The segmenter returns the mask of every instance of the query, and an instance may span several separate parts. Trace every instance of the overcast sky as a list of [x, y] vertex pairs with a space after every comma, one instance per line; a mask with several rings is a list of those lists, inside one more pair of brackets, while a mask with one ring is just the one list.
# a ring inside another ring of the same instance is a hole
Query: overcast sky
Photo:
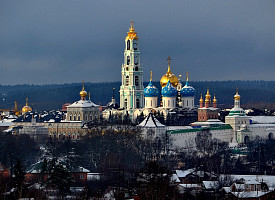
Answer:
[[171, 65], [172, 72], [177, 75], [184, 74], [187, 69], [190, 73], [190, 79], [195, 81], [206, 80], [275, 80], [275, 1], [269, 0], [260, 1], [248, 0], [218, 0], [214, 1], [206, 0], [192, 0], [188, 1], [180, 0], [140, 0], [136, 1], [126, 0], [16, 0], [0, 0], [0, 65], [1, 75], [0, 84], [46, 84], [79, 82], [83, 80], [89, 82], [99, 82], [120, 81], [121, 77], [120, 72], [123, 60], [124, 40], [130, 25], [130, 21], [134, 19], [134, 26], [140, 39], [141, 62], [144, 70], [144, 81], [149, 80], [149, 71], [153, 69], [153, 80], [158, 81], [167, 69], [167, 57], [171, 56], [172, 60]]

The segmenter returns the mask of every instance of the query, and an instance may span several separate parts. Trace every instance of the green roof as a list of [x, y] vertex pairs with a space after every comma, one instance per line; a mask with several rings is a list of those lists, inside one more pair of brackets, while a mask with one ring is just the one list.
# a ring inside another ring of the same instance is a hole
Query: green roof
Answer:
[[227, 125], [220, 126], [216, 127], [198, 128], [186, 129], [176, 130], [166, 131], [170, 134], [186, 133], [192, 132], [196, 132], [208, 130], [221, 130], [232, 129], [232, 127], [231, 126], [227, 124]]
[[240, 116], [245, 116], [245, 113], [238, 110], [239, 111], [230, 111], [228, 115], [229, 116], [237, 116], [235, 115]]

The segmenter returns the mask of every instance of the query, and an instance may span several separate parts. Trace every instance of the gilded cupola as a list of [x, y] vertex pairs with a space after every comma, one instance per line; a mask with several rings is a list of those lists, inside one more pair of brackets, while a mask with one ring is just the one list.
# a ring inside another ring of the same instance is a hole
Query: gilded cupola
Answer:
[[209, 89], [207, 89], [207, 94], [205, 96], [205, 102], [210, 102], [211, 96], [209, 92]]
[[26, 104], [22, 109], [22, 114], [24, 114], [28, 112], [32, 111], [32, 109], [29, 105], [28, 107], [28, 98], [26, 98]]
[[135, 31], [134, 27], [133, 26], [133, 21], [131, 21], [131, 27], [129, 28], [129, 32], [127, 32], [127, 35], [125, 40], [130, 40], [128, 39], [132, 40], [135, 39], [135, 40], [139, 39], [136, 32]]
[[236, 100], [240, 100], [241, 96], [238, 94], [238, 90], [234, 96], [235, 101]]
[[167, 60], [168, 60], [168, 69], [165, 75], [163, 75], [160, 81], [160, 83], [161, 87], [165, 87], [168, 82], [169, 80], [171, 84], [175, 87], [177, 86], [179, 82], [177, 76], [174, 75], [171, 71], [170, 66], [170, 62], [171, 60], [170, 55]]
[[213, 103], [217, 103], [217, 99], [216, 98], [214, 94]]
[[205, 102], [204, 101], [202, 97], [202, 93], [199, 101], [201, 103]]
[[84, 88], [84, 83], [83, 81], [83, 85], [82, 89], [79, 94], [80, 94], [81, 98], [81, 100], [85, 100], [87, 95], [87, 93]]

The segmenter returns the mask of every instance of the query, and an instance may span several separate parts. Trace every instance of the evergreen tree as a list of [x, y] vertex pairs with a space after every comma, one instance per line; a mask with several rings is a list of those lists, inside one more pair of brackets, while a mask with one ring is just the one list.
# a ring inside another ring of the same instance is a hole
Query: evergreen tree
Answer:
[[73, 180], [68, 170], [65, 166], [60, 163], [57, 163], [57, 161], [53, 160], [52, 159], [51, 164], [50, 175], [47, 181], [48, 182], [48, 186], [54, 188], [58, 189], [61, 195], [69, 191], [70, 186], [73, 184]]
[[22, 197], [24, 181], [25, 181], [25, 173], [22, 168], [21, 163], [19, 159], [17, 159], [17, 162], [14, 169], [14, 177], [13, 182], [14, 180], [14, 186], [16, 189], [16, 194], [17, 198], [21, 198]]

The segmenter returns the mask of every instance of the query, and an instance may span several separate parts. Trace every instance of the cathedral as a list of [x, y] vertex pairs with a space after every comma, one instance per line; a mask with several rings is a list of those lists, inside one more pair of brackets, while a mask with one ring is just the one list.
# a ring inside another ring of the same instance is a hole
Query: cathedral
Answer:
[[[157, 112], [161, 114], [166, 118], [170, 114], [172, 115], [179, 112], [184, 109], [191, 110], [194, 108], [194, 98], [197, 91], [189, 84], [188, 71], [186, 82], [184, 86], [180, 83], [180, 76], [178, 77], [171, 72], [171, 57], [167, 58], [168, 64], [167, 71], [160, 80], [161, 90], [160, 92], [153, 84], [153, 74], [151, 70], [150, 82], [144, 89], [143, 80], [143, 69], [140, 63], [140, 59], [139, 38], [134, 28], [132, 21], [128, 32], [125, 41], [124, 60], [121, 69], [121, 84], [119, 92], [120, 94], [120, 108], [111, 107], [107, 105], [107, 109], [103, 111], [103, 117], [107, 119], [111, 115], [119, 115], [123, 116], [127, 114], [134, 121], [141, 115], [147, 116], [151, 112]], [[112, 102], [115, 101], [112, 97]]]
[[[114, 90], [111, 102], [107, 104], [106, 109], [102, 111], [100, 106], [87, 99], [87, 93], [84, 87], [84, 82], [80, 94], [80, 100], [66, 106], [66, 113], [65, 118], [57, 122], [48, 120], [47, 122], [36, 123], [37, 128], [44, 127], [48, 129], [48, 135], [52, 137], [59, 138], [69, 137], [73, 139], [77, 139], [86, 134], [85, 123], [95, 122], [102, 117], [108, 120], [112, 116], [118, 116], [122, 119], [127, 116], [134, 122], [138, 122], [140, 127], [144, 129], [143, 133], [155, 131], [155, 137], [164, 134], [168, 134], [173, 140], [176, 147], [180, 148], [184, 148], [191, 145], [198, 133], [206, 130], [210, 132], [212, 136], [226, 142], [237, 143], [245, 143], [250, 139], [260, 136], [261, 137], [272, 138], [275, 133], [275, 124], [263, 123], [246, 115], [240, 104], [241, 97], [237, 91], [234, 97], [234, 106], [230, 111], [229, 115], [225, 117], [225, 123], [218, 120], [219, 109], [217, 106], [217, 99], [214, 93], [212, 98], [208, 87], [204, 100], [202, 93], [199, 102], [199, 106], [195, 106], [196, 89], [189, 84], [189, 74], [187, 71], [185, 85], [183, 86], [180, 80], [180, 76], [177, 76], [172, 73], [171, 58], [167, 59], [168, 63], [166, 73], [161, 77], [160, 81], [161, 91], [153, 83], [153, 72], [150, 73], [150, 83], [144, 88], [143, 81], [143, 68], [140, 62], [139, 38], [135, 30], [132, 21], [125, 40], [124, 58], [121, 70], [120, 102], [118, 104], [115, 99]], [[26, 104], [22, 109], [22, 114], [28, 113], [32, 113], [32, 109], [28, 104], [28, 99], [26, 99]], [[156, 115], [162, 116], [166, 120], [166, 125], [161, 124], [157, 119]], [[23, 120], [16, 122], [18, 127], [28, 125]], [[141, 123], [138, 120], [140, 116], [146, 117]], [[168, 119], [172, 119], [173, 124], [167, 123]], [[36, 124], [30, 123], [28, 128], [32, 127]]]

